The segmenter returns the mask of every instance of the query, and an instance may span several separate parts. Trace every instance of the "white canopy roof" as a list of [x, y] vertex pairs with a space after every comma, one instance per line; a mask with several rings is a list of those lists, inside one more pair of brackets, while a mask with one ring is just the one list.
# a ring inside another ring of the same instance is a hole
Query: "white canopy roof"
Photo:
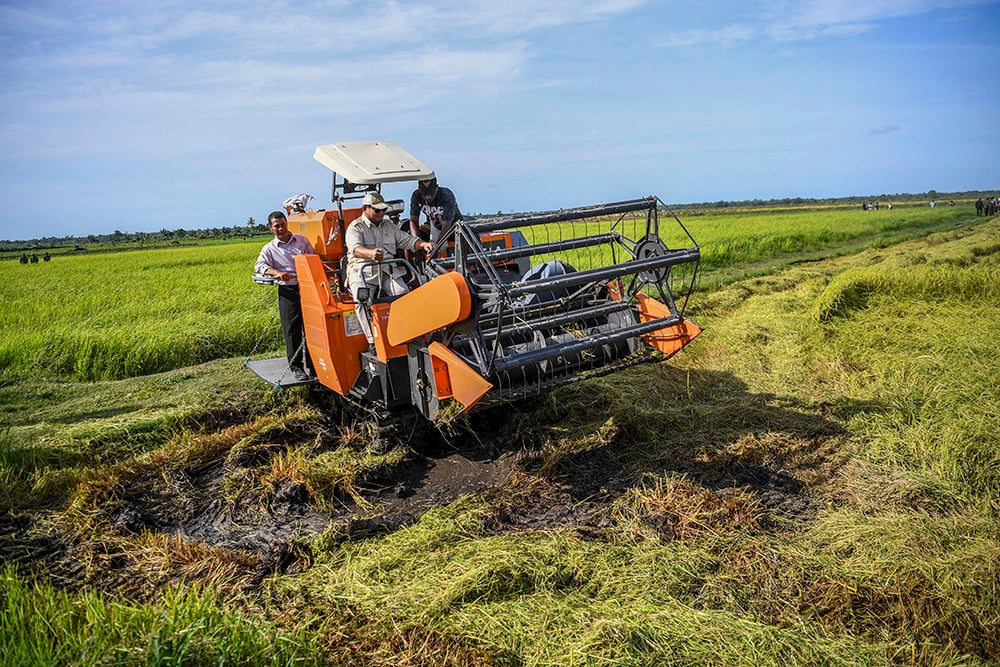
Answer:
[[372, 184], [403, 181], [414, 181], [435, 178], [434, 172], [412, 155], [394, 144], [384, 141], [358, 141], [323, 145], [317, 147], [314, 153], [314, 158], [323, 165], [352, 183], [363, 184]]

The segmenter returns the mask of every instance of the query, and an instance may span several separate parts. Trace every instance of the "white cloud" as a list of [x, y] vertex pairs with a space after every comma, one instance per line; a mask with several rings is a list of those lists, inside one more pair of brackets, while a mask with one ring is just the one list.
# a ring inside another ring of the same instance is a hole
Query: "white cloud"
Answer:
[[731, 46], [757, 38], [761, 34], [758, 29], [744, 25], [731, 25], [709, 30], [699, 29], [671, 34], [659, 42], [659, 45], [669, 47], [684, 47], [706, 45]]
[[987, 4], [989, 0], [881, 0], [875, 3], [868, 0], [809, 0], [782, 5], [792, 8], [782, 12], [787, 18], [779, 23], [807, 28], [849, 24], [861, 24], [888, 19], [923, 15], [936, 10], [949, 9]]
[[924, 15], [934, 11], [986, 5], [996, 0], [883, 0], [879, 2], [868, 0], [782, 0], [769, 5], [755, 20], [707, 29], [680, 30], [665, 36], [659, 44], [666, 47], [688, 47], [705, 45], [734, 46], [751, 41], [787, 42], [802, 41], [859, 34], [877, 29], [879, 21]]

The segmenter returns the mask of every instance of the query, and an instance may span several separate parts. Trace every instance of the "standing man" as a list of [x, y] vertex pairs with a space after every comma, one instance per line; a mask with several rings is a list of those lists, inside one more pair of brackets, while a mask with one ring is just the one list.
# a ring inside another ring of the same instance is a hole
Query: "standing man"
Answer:
[[274, 211], [268, 215], [268, 226], [275, 238], [263, 247], [255, 265], [255, 273], [278, 277], [279, 310], [289, 369], [296, 381], [307, 381], [313, 378], [311, 364], [304, 342], [304, 333], [298, 283], [295, 265], [295, 256], [315, 253], [314, 247], [305, 236], [291, 233], [288, 229], [286, 215], [280, 211]]
[[[379, 192], [370, 192], [363, 197], [363, 214], [349, 226], [345, 236], [348, 258], [347, 271], [350, 290], [356, 302], [361, 303], [358, 290], [367, 288], [376, 295], [387, 296], [399, 296], [409, 291], [403, 278], [408, 271], [402, 263], [382, 263], [395, 258], [400, 250], [432, 252], [434, 245], [402, 230], [394, 224], [385, 220], [388, 206]], [[369, 321], [364, 315], [359, 320], [369, 342], [373, 342]], [[361, 268], [370, 263], [376, 263], [375, 267]]]
[[[436, 177], [431, 179], [419, 181], [418, 188], [411, 194], [410, 209], [410, 234], [435, 243], [441, 236], [448, 231], [454, 222], [464, 220], [455, 196], [449, 188], [439, 187]], [[425, 225], [420, 224], [421, 212], [426, 217], [427, 221]]]

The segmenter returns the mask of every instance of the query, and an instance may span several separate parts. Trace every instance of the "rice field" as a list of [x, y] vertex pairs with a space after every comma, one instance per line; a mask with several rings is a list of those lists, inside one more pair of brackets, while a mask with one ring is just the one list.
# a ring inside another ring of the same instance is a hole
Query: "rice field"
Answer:
[[[0, 280], [7, 286], [0, 295], [0, 307], [6, 315], [0, 325], [0, 381], [39, 374], [82, 380], [118, 379], [160, 372], [214, 359], [249, 354], [252, 350], [273, 351], [281, 348], [274, 288], [256, 285], [249, 280], [262, 239], [241, 242], [93, 255], [65, 255], [51, 262], [22, 266], [13, 261], [0, 262]], [[840, 209], [698, 216], [684, 222], [702, 249], [702, 287], [721, 282], [715, 275], [757, 263], [791, 261], [808, 252], [814, 257], [841, 251], [845, 245], [869, 245], [949, 227], [976, 217], [970, 206], [962, 207], [902, 207], [878, 211]], [[664, 215], [661, 230], [669, 247], [688, 247], [691, 241]], [[587, 235], [587, 225], [578, 223], [579, 230], [527, 230], [533, 234], [544, 233], [553, 238]], [[613, 261], [609, 257], [585, 260], [589, 263]]]
[[685, 223], [702, 248], [703, 270], [710, 272], [746, 266], [768, 260], [823, 255], [823, 251], [836, 248], [856, 250], [863, 246], [895, 243], [907, 238], [949, 228], [975, 219], [974, 209], [969, 206], [942, 207], [912, 206], [866, 211], [855, 208], [840, 208], [774, 211], [763, 213], [706, 215], [689, 218]]
[[23, 266], [12, 261], [0, 264], [0, 278], [7, 286], [0, 296], [0, 307], [6, 315], [0, 325], [0, 380], [39, 375], [87, 380], [115, 379], [145, 375], [225, 357], [247, 354], [264, 334], [263, 349], [277, 349], [280, 340], [275, 289], [256, 285], [250, 278], [261, 241], [59, 257], [50, 262]]
[[[19, 665], [179, 664], [560, 665], [988, 665], [1000, 663], [1000, 350], [1000, 221], [942, 207], [893, 209], [899, 220], [864, 211], [801, 212], [699, 217], [685, 222], [706, 253], [729, 246], [692, 297], [689, 313], [706, 331], [668, 364], [644, 366], [559, 389], [473, 436], [452, 435], [456, 449], [477, 438], [518, 463], [500, 486], [443, 503], [396, 530], [354, 538], [336, 527], [292, 539], [300, 569], [283, 571], [256, 554], [210, 546], [144, 524], [134, 529], [120, 520], [129, 501], [153, 507], [188, 493], [206, 471], [218, 470], [224, 482], [208, 490], [232, 512], [254, 507], [272, 522], [279, 512], [278, 491], [291, 479], [307, 490], [307, 506], [331, 512], [386, 475], [394, 462], [348, 428], [334, 429], [301, 392], [274, 392], [242, 374], [232, 353], [193, 368], [184, 361], [155, 375], [79, 381], [73, 366], [34, 373], [35, 352], [5, 347], [0, 440], [0, 558], [15, 563], [0, 572], [0, 663]], [[123, 275], [156, 275], [165, 297], [190, 273], [203, 274], [217, 309], [181, 288], [171, 307], [151, 315], [124, 291], [106, 300], [95, 282], [77, 294], [91, 306], [71, 312], [102, 332], [213, 327], [214, 315], [239, 321], [234, 301], [256, 312], [252, 328], [276, 321], [273, 293], [247, 278], [259, 244], [79, 259], [130, 267]], [[47, 546], [53, 534], [66, 545], [70, 570], [26, 570], [18, 554]], [[5, 266], [0, 269], [20, 279], [37, 300], [46, 266]], [[545, 526], [516, 522], [533, 508], [551, 519]], [[69, 332], [71, 317], [55, 308], [45, 312]], [[357, 523], [371, 519], [373, 508], [357, 504]], [[4, 291], [7, 313], [26, 306]], [[740, 280], [747, 262], [768, 265]], [[118, 311], [128, 325], [90, 311]], [[170, 350], [180, 339], [162, 338], [157, 343]]]

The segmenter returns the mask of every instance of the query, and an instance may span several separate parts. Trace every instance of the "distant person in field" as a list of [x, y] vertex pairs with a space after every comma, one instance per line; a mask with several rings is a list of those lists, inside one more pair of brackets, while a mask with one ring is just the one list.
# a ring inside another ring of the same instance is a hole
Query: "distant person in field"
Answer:
[[22, 254], [19, 259], [20, 264], [25, 265], [29, 263], [29, 260], [26, 254], [22, 253]]
[[977, 213], [977, 217], [983, 216], [984, 207], [984, 203], [981, 196], [975, 203]]
[[36, 253], [32, 253], [30, 257], [30, 262], [34, 264], [39, 262], [39, 259]]
[[[379, 192], [370, 192], [363, 198], [363, 213], [348, 228], [345, 236], [348, 260], [347, 269], [349, 287], [356, 302], [363, 302], [359, 290], [366, 287], [369, 291], [369, 298], [380, 296], [399, 296], [410, 291], [403, 279], [408, 270], [400, 263], [382, 264], [385, 260], [394, 259], [401, 250], [432, 252], [433, 244], [403, 230], [386, 219], [387, 205]], [[358, 319], [370, 343], [374, 342], [367, 316], [363, 316]], [[378, 263], [376, 267], [364, 266], [372, 262]]]
[[51, 256], [47, 251], [43, 256], [43, 260], [44, 262], [48, 262], [51, 260]]
[[[432, 243], [437, 243], [438, 239], [450, 229], [454, 222], [464, 220], [455, 196], [449, 188], [439, 186], [436, 178], [420, 181], [417, 189], [411, 194], [409, 227], [410, 233]], [[422, 224], [421, 220], [421, 214], [426, 219]]]
[[308, 381], [312, 375], [312, 367], [305, 341], [298, 283], [294, 258], [299, 255], [316, 254], [311, 242], [303, 235], [293, 234], [289, 231], [285, 214], [279, 210], [268, 215], [268, 227], [275, 237], [263, 247], [255, 264], [255, 273], [278, 277], [278, 289], [279, 311], [289, 368], [297, 381]]

